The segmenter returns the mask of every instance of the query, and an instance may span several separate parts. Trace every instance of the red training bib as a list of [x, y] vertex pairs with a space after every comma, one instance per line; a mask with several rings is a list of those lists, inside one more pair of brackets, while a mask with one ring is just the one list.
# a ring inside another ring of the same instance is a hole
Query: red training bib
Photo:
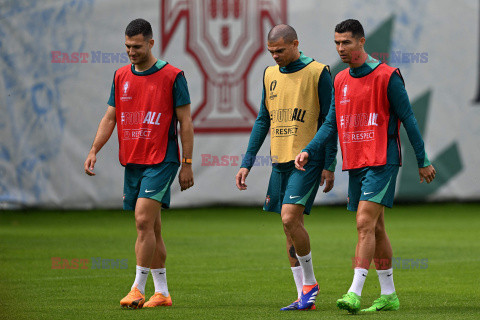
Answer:
[[168, 141], [168, 132], [174, 112], [172, 91], [176, 76], [182, 71], [166, 63], [163, 68], [149, 75], [136, 75], [131, 71], [131, 64], [118, 69], [115, 75], [115, 98], [117, 126], [119, 145], [119, 160], [122, 165], [131, 164], [142, 164], [149, 165], [161, 163], [165, 157]]
[[391, 75], [399, 70], [384, 64], [379, 64], [371, 73], [363, 77], [355, 78], [349, 74], [349, 68], [342, 71], [336, 76], [334, 81], [336, 117], [339, 138], [343, 160], [342, 170], [350, 170], [364, 167], [385, 165], [387, 160], [388, 124], [390, 116], [390, 105], [387, 95], [387, 88]]

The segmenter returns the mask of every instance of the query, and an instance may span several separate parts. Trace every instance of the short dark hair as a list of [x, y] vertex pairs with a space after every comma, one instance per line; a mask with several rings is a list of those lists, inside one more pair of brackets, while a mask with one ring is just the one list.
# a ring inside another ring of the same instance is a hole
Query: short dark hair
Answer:
[[359, 21], [354, 19], [350, 19], [343, 21], [336, 25], [335, 30], [335, 32], [340, 33], [351, 32], [353, 37], [358, 38], [365, 37], [365, 35], [363, 27]]
[[291, 43], [295, 40], [298, 40], [297, 34], [294, 28], [289, 25], [284, 24], [280, 24], [273, 27], [268, 34], [268, 42], [275, 42], [283, 38], [284, 42], [287, 43]]
[[130, 22], [126, 28], [125, 33], [126, 36], [131, 37], [141, 34], [143, 35], [145, 39], [150, 39], [153, 37], [153, 33], [151, 25], [148, 21], [147, 21], [143, 19], [139, 18]]

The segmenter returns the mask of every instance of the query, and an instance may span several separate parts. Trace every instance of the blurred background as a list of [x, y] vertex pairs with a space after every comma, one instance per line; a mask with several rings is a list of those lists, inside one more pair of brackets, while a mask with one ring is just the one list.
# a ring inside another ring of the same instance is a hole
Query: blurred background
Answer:
[[[247, 147], [249, 134], [260, 105], [263, 70], [274, 62], [266, 49], [266, 34], [274, 24], [287, 23], [296, 28], [304, 54], [331, 66], [333, 75], [347, 66], [341, 64], [333, 42], [334, 26], [341, 21], [350, 18], [360, 19], [366, 32], [367, 50], [371, 55], [400, 68], [430, 158], [439, 173], [431, 185], [420, 185], [415, 156], [402, 128], [403, 165], [399, 175], [396, 198], [400, 202], [476, 201], [480, 200], [480, 136], [479, 1], [415, 0], [351, 0], [345, 1], [323, 0], [104, 0], [63, 1], [3, 0], [0, 5], [0, 210], [30, 207], [73, 209], [104, 208], [122, 208], [123, 170], [119, 163], [116, 132], [99, 154], [95, 178], [84, 175], [83, 163], [93, 140], [99, 122], [105, 111], [115, 70], [129, 63], [124, 46], [124, 29], [131, 20], [141, 17], [152, 23], [155, 42], [154, 55], [185, 71], [189, 87], [196, 133], [194, 156], [195, 187], [181, 194], [177, 181], [172, 188], [172, 207], [224, 205], [261, 205], [264, 201], [270, 170], [268, 137], [260, 151], [257, 165], [253, 167], [247, 181], [248, 191], [239, 192], [233, 181]], [[317, 193], [316, 204], [346, 204], [347, 174], [341, 172], [341, 156], [339, 151], [335, 187], [329, 194]]]

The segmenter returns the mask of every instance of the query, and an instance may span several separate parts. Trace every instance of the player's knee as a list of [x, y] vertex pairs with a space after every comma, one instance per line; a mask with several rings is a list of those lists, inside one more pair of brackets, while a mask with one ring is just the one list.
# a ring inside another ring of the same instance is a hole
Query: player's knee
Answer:
[[154, 231], [153, 224], [147, 219], [141, 217], [137, 217], [139, 218], [136, 218], [136, 228], [138, 233], [150, 232]]
[[376, 230], [376, 227], [374, 223], [371, 219], [365, 218], [360, 218], [357, 218], [357, 230], [359, 235], [363, 235], [374, 234]]
[[282, 221], [284, 228], [284, 229], [287, 232], [296, 228], [299, 222], [298, 223], [298, 219], [296, 219], [296, 216], [289, 214], [282, 214]]

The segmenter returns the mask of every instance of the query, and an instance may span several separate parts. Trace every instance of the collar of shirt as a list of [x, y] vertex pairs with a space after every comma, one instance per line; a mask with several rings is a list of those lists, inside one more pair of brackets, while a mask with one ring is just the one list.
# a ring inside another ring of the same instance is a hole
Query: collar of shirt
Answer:
[[292, 62], [286, 66], [284, 67], [280, 67], [280, 72], [285, 73], [292, 73], [298, 71], [302, 69], [306, 66], [313, 61], [313, 59], [304, 55], [302, 51], [300, 51], [300, 58]]
[[135, 67], [132, 63], [131, 66], [131, 70], [133, 74], [143, 76], [152, 74], [163, 68], [163, 67], [168, 63], [162, 60], [158, 59], [157, 60], [157, 61], [152, 67], [147, 70], [140, 72], [135, 70]]
[[355, 68], [350, 68], [349, 72], [351, 76], [357, 78], [365, 76], [372, 72], [380, 63], [381, 62], [377, 60], [368, 55], [368, 56], [364, 64], [359, 67]]

